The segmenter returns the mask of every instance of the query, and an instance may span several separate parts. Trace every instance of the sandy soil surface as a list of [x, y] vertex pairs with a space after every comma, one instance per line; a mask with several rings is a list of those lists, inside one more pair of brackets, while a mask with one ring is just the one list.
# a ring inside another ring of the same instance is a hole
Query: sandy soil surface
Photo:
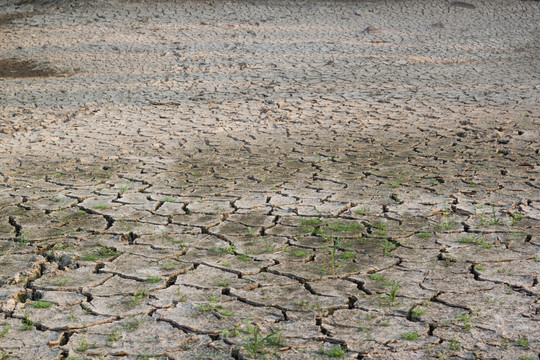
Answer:
[[540, 355], [540, 141], [540, 1], [257, 1], [0, 1], [0, 359], [317, 359], [326, 357], [372, 359], [538, 359]]

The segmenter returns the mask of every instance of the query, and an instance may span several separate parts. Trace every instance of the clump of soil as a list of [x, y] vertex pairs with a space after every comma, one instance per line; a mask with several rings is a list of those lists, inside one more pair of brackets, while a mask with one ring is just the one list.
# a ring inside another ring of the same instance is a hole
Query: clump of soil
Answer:
[[9, 59], [0, 59], [0, 78], [15, 78], [38, 77], [46, 77], [58, 75], [56, 71], [43, 64], [39, 64], [31, 60], [20, 60], [11, 58]]
[[0, 26], [4, 25], [8, 25], [12, 23], [12, 21], [19, 19], [21, 19], [32, 15], [35, 13], [28, 12], [26, 13], [20, 13], [4, 14], [0, 14]]

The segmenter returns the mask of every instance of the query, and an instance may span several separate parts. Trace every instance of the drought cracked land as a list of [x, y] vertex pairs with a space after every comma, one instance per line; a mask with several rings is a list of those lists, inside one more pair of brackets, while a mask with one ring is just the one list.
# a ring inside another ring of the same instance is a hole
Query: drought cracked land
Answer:
[[540, 2], [518, 0], [412, 1], [58, 1], [0, 0], [0, 359], [539, 359], [540, 353], [540, 35]]

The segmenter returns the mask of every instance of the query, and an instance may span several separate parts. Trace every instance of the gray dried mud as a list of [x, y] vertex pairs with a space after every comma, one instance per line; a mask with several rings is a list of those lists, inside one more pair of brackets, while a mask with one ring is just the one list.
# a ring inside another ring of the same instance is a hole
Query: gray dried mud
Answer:
[[298, 1], [208, 2], [197, 1], [95, 2], [1, 1], [0, 16], [0, 359], [244, 359], [255, 358], [306, 359], [333, 357], [368, 359], [538, 359], [540, 355], [540, 181], [539, 175], [540, 95], [540, 3], [535, 1], [398, 1], [346, 2]]

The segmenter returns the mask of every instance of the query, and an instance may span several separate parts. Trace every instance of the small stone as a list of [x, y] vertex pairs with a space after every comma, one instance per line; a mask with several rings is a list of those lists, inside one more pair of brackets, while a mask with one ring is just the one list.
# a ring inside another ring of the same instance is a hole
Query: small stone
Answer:
[[11, 312], [15, 310], [16, 302], [14, 299], [10, 298], [2, 305], [2, 312], [6, 313], [7, 312]]

